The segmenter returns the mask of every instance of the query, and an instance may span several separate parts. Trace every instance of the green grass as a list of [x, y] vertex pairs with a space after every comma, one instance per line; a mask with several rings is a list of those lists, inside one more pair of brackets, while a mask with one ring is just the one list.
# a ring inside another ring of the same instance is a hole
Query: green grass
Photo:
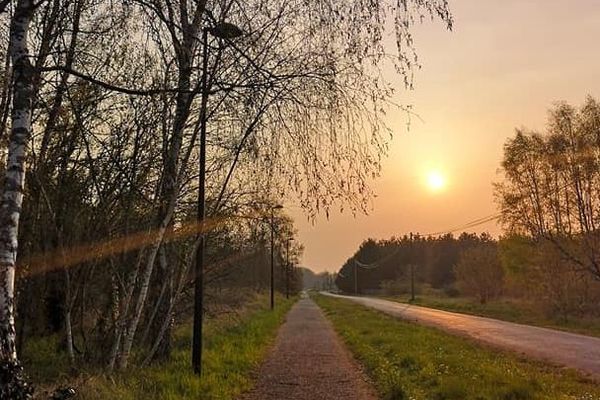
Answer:
[[[77, 379], [78, 399], [88, 400], [111, 399], [127, 400], [150, 399], [172, 400], [189, 399], [232, 399], [253, 386], [252, 374], [263, 359], [276, 334], [278, 328], [295, 300], [279, 298], [275, 312], [269, 311], [267, 297], [262, 297], [260, 301], [253, 304], [235, 318], [229, 316], [211, 320], [206, 323], [203, 371], [202, 379], [198, 379], [191, 371], [190, 349], [191, 345], [191, 326], [187, 324], [180, 326], [174, 334], [172, 357], [168, 362], [144, 368], [133, 367], [111, 376], [83, 372]], [[29, 370], [34, 378], [43, 377], [42, 381], [66, 376], [65, 372], [60, 372], [61, 368], [67, 365], [65, 360], [60, 360], [60, 368], [56, 368], [54, 372], [47, 369], [56, 355], [45, 350], [33, 360], [29, 358], [26, 364], [30, 366]], [[43, 346], [37, 344], [27, 350], [27, 355]]]
[[[545, 327], [593, 336], [600, 337], [600, 318], [588, 318], [574, 317], [566, 318], [548, 316], [527, 302], [508, 299], [499, 299], [483, 304], [473, 299], [464, 297], [449, 297], [433, 293], [417, 295], [413, 304], [438, 309], [504, 320], [518, 323]], [[389, 300], [405, 303], [409, 302], [410, 295], [384, 297]]]
[[584, 400], [600, 400], [600, 386], [572, 370], [563, 369], [524, 359], [512, 353], [496, 351], [462, 338], [450, 335], [436, 329], [417, 325], [396, 319], [346, 300], [317, 295], [313, 298], [321, 306], [339, 334], [364, 367], [384, 400]]
[[52, 336], [28, 338], [25, 342], [23, 353], [21, 356], [26, 372], [36, 385], [41, 385], [50, 384], [53, 382], [61, 382], [69, 379], [69, 360], [66, 351], [58, 351], [59, 347], [59, 338], [56, 334]]

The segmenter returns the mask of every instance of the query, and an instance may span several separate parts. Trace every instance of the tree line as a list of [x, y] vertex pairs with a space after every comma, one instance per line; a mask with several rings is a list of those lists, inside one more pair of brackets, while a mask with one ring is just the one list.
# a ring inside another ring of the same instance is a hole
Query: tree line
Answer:
[[471, 248], [496, 244], [489, 234], [478, 235], [463, 233], [457, 237], [448, 234], [438, 237], [424, 237], [417, 235], [407, 235], [400, 238], [392, 238], [388, 240], [379, 240], [369, 239], [363, 242], [355, 254], [345, 262], [336, 277], [336, 285], [340, 290], [350, 293], [356, 292], [364, 294], [372, 293], [383, 290], [390, 294], [410, 293], [412, 272], [418, 285], [426, 284], [432, 288], [445, 290], [451, 293], [455, 290], [456, 276], [455, 266], [459, 261], [461, 254]]

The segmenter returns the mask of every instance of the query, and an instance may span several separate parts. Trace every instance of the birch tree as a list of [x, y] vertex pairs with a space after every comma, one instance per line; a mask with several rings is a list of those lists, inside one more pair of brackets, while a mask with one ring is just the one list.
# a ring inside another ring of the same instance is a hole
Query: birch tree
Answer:
[[0, 360], [2, 371], [2, 398], [28, 398], [30, 390], [20, 375], [20, 370], [16, 350], [14, 315], [15, 273], [18, 245], [18, 233], [23, 197], [27, 151], [27, 146], [31, 133], [31, 118], [33, 98], [33, 81], [34, 71], [28, 46], [28, 34], [35, 6], [31, 0], [18, 0], [11, 23], [9, 52], [14, 73], [13, 84], [13, 101], [7, 163], [0, 202]]
[[600, 104], [590, 96], [581, 108], [576, 108], [565, 103], [558, 103], [550, 110], [546, 132], [519, 131], [505, 143], [502, 167], [505, 179], [497, 185], [496, 195], [502, 210], [502, 220], [510, 233], [524, 235], [542, 241], [549, 241], [565, 259], [567, 264], [576, 266], [576, 270], [591, 274], [596, 280], [600, 279], [600, 242], [597, 229], [600, 222], [598, 216], [600, 194], [598, 189], [600, 181]]

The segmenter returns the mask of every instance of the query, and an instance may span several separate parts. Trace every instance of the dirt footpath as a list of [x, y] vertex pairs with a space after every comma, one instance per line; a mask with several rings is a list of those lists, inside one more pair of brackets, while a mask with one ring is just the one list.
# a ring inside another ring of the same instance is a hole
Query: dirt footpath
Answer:
[[306, 298], [301, 300], [292, 308], [278, 334], [274, 348], [258, 372], [257, 383], [252, 391], [242, 396], [241, 400], [301, 400], [339, 399], [350, 400], [373, 400], [377, 398], [374, 390], [367, 382], [366, 378], [334, 332], [332, 327], [316, 304], [311, 300]]

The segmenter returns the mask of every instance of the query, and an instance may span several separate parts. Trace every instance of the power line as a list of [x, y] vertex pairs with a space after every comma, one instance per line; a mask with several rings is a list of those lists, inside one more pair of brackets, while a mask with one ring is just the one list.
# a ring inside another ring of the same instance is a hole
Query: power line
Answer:
[[[424, 234], [423, 236], [427, 237], [432, 236], [439, 236], [457, 232], [466, 229], [475, 227], [498, 219], [502, 216], [502, 212], [498, 212], [484, 217], [479, 218], [464, 224], [450, 229], [436, 232]], [[576, 184], [572, 182], [568, 182], [563, 185], [540, 194], [539, 197], [545, 197], [565, 189], [574, 184]]]
[[379, 264], [390, 259], [394, 256], [399, 252], [399, 249], [396, 249], [395, 251], [390, 254], [387, 255], [382, 257], [376, 261], [368, 264], [367, 263], [363, 263], [358, 260], [355, 258], [353, 258], [354, 264], [358, 267], [369, 270], [371, 269], [375, 269], [379, 267]]
[[424, 234], [423, 236], [429, 237], [430, 236], [440, 236], [452, 233], [466, 229], [471, 228], [499, 219], [503, 214], [499, 212], [499, 213], [492, 214], [485, 217], [480, 218], [467, 223], [460, 226], [445, 230]]

